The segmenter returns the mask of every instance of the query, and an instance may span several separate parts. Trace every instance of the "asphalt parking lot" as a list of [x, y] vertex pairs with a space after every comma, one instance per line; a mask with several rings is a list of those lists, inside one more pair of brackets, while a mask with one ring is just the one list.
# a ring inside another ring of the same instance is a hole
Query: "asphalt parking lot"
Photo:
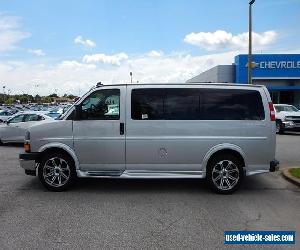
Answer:
[[[9, 145], [0, 147], [0, 249], [150, 249], [299, 249], [300, 217], [300, 189], [282, 178], [280, 173], [271, 173], [249, 177], [245, 181], [241, 189], [233, 195], [225, 196], [212, 193], [206, 186], [204, 181], [194, 180], [112, 180], [106, 179], [100, 180], [81, 180], [71, 191], [60, 193], [47, 192], [40, 184], [37, 177], [26, 176], [18, 164], [18, 154], [23, 148]], [[224, 246], [223, 241], [224, 230], [296, 230], [296, 245], [290, 246], [283, 245], [257, 246]], [[300, 165], [300, 134], [277, 135], [277, 157], [283, 167]]]

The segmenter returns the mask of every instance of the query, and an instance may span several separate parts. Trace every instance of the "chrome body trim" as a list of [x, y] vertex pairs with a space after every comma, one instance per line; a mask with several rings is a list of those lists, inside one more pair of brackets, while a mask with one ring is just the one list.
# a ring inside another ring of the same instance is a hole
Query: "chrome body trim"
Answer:
[[267, 173], [270, 171], [268, 170], [255, 170], [253, 171], [248, 171], [246, 172], [246, 176], [250, 176], [258, 174]]
[[96, 171], [86, 171], [76, 170], [77, 174], [78, 177], [85, 178], [108, 178], [141, 179], [156, 179], [167, 178], [171, 179], [182, 178], [204, 178], [203, 176], [203, 172], [201, 171], [125, 171], [121, 174], [117, 176], [116, 172], [110, 172], [114, 174], [110, 175], [109, 176], [109, 172], [98, 172], [98, 176]]

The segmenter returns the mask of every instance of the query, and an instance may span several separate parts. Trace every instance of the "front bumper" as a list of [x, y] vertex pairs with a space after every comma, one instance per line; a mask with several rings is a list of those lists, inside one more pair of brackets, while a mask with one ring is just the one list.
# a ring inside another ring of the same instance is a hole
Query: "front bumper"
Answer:
[[19, 157], [20, 167], [24, 169], [25, 170], [25, 174], [30, 175], [36, 175], [36, 167], [38, 160], [39, 162], [40, 157], [40, 153], [23, 153], [19, 155]]
[[293, 121], [283, 121], [282, 124], [283, 128], [286, 129], [293, 129], [297, 126], [296, 125]]
[[283, 129], [287, 130], [296, 131], [300, 130], [300, 123], [298, 122], [296, 123], [292, 121], [284, 121], [283, 123], [282, 121], [282, 125]]

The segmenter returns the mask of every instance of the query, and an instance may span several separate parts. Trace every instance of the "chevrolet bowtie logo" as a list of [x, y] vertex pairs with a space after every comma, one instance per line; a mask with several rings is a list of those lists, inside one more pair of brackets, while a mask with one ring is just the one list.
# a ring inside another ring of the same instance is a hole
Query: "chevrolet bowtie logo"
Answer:
[[[252, 68], [255, 68], [259, 66], [259, 63], [253, 62], [252, 63]], [[247, 67], [248, 67], [248, 63], [244, 66]]]

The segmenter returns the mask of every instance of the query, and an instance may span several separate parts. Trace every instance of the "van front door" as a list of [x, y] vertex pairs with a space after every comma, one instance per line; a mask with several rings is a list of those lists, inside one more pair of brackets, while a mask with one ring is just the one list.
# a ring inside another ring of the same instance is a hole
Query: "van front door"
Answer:
[[80, 170], [87, 171], [98, 171], [109, 174], [121, 174], [125, 169], [125, 133], [124, 129], [125, 113], [125, 99], [126, 89], [125, 85], [120, 87], [112, 88], [106, 88], [104, 87], [99, 90], [96, 90], [86, 97], [79, 107], [81, 111], [80, 118], [79, 120], [73, 121], [73, 128], [74, 148], [80, 164]]

